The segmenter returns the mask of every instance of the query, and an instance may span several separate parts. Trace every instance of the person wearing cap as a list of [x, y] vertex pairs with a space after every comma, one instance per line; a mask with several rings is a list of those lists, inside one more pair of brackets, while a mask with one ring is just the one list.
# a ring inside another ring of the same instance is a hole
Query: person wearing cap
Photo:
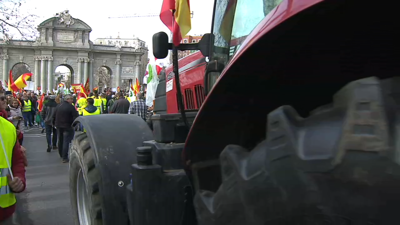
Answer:
[[69, 161], [68, 150], [69, 152], [69, 146], [74, 136], [74, 130], [72, 124], [79, 115], [75, 108], [72, 104], [74, 98], [70, 95], [66, 95], [63, 102], [56, 108], [56, 112], [54, 114], [53, 120], [58, 132], [58, 147], [59, 153], [63, 163], [68, 163]]
[[[54, 115], [55, 115], [57, 104], [55, 101], [56, 97], [55, 95], [51, 95], [41, 111], [41, 115], [44, 121], [46, 133], [47, 142], [48, 146], [47, 148], [47, 152], [51, 152], [51, 149], [57, 149], [57, 131], [54, 125], [53, 120]], [[53, 135], [53, 138], [51, 138], [51, 135]]]

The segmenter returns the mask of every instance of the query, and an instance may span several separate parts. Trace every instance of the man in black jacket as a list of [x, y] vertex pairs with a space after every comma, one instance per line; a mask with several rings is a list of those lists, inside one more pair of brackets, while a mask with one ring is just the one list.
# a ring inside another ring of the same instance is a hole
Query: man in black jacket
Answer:
[[[57, 141], [57, 131], [53, 123], [53, 119], [56, 111], [57, 104], [55, 101], [56, 96], [55, 95], [51, 95], [48, 100], [45, 104], [41, 113], [41, 115], [44, 121], [45, 125], [47, 142], [48, 145], [47, 152], [51, 152], [51, 149], [57, 149], [56, 145]], [[52, 133], [53, 134], [53, 138], [51, 138]]]
[[68, 163], [69, 161], [68, 154], [69, 146], [73, 138], [74, 134], [74, 130], [72, 126], [73, 121], [79, 116], [75, 108], [72, 104], [74, 98], [70, 95], [66, 95], [63, 102], [57, 107], [54, 117], [54, 123], [58, 132], [58, 147], [60, 156], [63, 160], [63, 163]]
[[[36, 118], [35, 119], [36, 115], [36, 114], [38, 110], [37, 109], [37, 100], [38, 100], [35, 94], [34, 92], [33, 94], [33, 92], [29, 94], [31, 95], [27, 97], [31, 100], [32, 106], [32, 111], [31, 109], [32, 117], [32, 123], [35, 124]], [[39, 128], [39, 126], [41, 124], [37, 124]]]
[[116, 95], [117, 100], [114, 102], [109, 112], [110, 113], [124, 114], [128, 114], [128, 113], [130, 106], [130, 102], [126, 99], [124, 97], [122, 93], [120, 92], [119, 91]]

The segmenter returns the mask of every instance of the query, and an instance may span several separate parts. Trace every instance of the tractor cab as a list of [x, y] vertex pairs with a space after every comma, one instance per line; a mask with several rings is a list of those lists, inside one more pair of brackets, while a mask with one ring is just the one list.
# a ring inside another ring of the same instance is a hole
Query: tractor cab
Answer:
[[[157, 135], [156, 139], [162, 142], [184, 142], [193, 121], [208, 94], [217, 82], [219, 77], [224, 69], [226, 64], [230, 61], [243, 44], [247, 36], [252, 32], [258, 32], [257, 25], [269, 15], [269, 13], [283, 0], [258, 0], [254, 1], [242, 0], [215, 0], [214, 5], [211, 33], [205, 34], [199, 43], [192, 44], [181, 43], [179, 46], [174, 47], [168, 40], [168, 35], [163, 32], [158, 33], [153, 36], [153, 53], [156, 58], [166, 58], [170, 49], [174, 52], [191, 50], [198, 51], [179, 60], [174, 60], [172, 65], [165, 69], [160, 76], [160, 82], [158, 86], [155, 98], [153, 122], [155, 134], [168, 134], [169, 138], [165, 138]], [[180, 127], [178, 129], [179, 137], [173, 138], [176, 133], [176, 126]], [[165, 120], [169, 121], [168, 129], [162, 124], [167, 124]], [[160, 124], [163, 128], [159, 128]]]

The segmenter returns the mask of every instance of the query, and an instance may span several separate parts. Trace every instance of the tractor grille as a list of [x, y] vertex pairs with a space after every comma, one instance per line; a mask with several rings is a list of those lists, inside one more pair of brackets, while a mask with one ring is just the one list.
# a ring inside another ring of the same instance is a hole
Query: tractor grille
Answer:
[[196, 96], [197, 108], [200, 108], [203, 103], [205, 99], [204, 88], [202, 85], [195, 85], [195, 92]]
[[189, 88], [187, 89], [185, 89], [185, 95], [186, 109], [196, 109], [195, 103], [194, 100], [194, 96], [193, 91]]

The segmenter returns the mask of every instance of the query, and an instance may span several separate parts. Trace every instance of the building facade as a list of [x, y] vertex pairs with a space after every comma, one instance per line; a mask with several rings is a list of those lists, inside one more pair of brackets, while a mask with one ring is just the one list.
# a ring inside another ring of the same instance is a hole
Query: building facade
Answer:
[[[202, 36], [203, 35], [198, 35], [192, 36], [188, 35], [183, 38], [182, 37], [181, 43], [187, 44], [188, 43], [197, 43], [201, 40]], [[197, 51], [198, 50], [190, 50], [186, 51], [178, 51], [178, 59], [180, 59]]]
[[[137, 49], [141, 48], [149, 50], [148, 49], [146, 42], [136, 37], [128, 38], [120, 38], [119, 35], [115, 38], [114, 39], [111, 35], [109, 38], [98, 38], [94, 40], [94, 44], [97, 45], [113, 46], [130, 47]], [[141, 62], [143, 62], [140, 67], [140, 74], [138, 78], [140, 81], [143, 79], [146, 69], [147, 62], [148, 56], [148, 51], [145, 51], [143, 55], [141, 57]], [[131, 77], [127, 76], [123, 76], [122, 79], [123, 86], [125, 86], [128, 81], [129, 84], [129, 79], [131, 79]]]
[[[9, 69], [14, 71], [15, 66], [21, 65], [34, 75], [30, 78], [35, 88], [44, 92], [53, 90], [58, 85], [55, 71], [58, 66], [66, 66], [70, 71], [70, 83], [85, 83], [88, 78], [90, 83], [91, 88], [99, 86], [110, 87], [120, 87], [124, 84], [123, 80], [139, 78], [140, 80], [144, 76], [142, 58], [148, 51], [147, 47], [137, 46], [139, 47], [99, 45], [93, 43], [90, 39], [91, 27], [81, 20], [72, 17], [68, 11], [63, 11], [56, 16], [48, 19], [39, 24], [38, 28], [40, 35], [36, 41], [24, 41], [18, 40], [0, 41], [0, 58], [2, 62], [0, 65], [0, 80], [4, 81], [8, 80]], [[100, 77], [98, 71], [103, 71], [104, 68], [107, 72]], [[18, 76], [22, 74], [12, 74]]]

